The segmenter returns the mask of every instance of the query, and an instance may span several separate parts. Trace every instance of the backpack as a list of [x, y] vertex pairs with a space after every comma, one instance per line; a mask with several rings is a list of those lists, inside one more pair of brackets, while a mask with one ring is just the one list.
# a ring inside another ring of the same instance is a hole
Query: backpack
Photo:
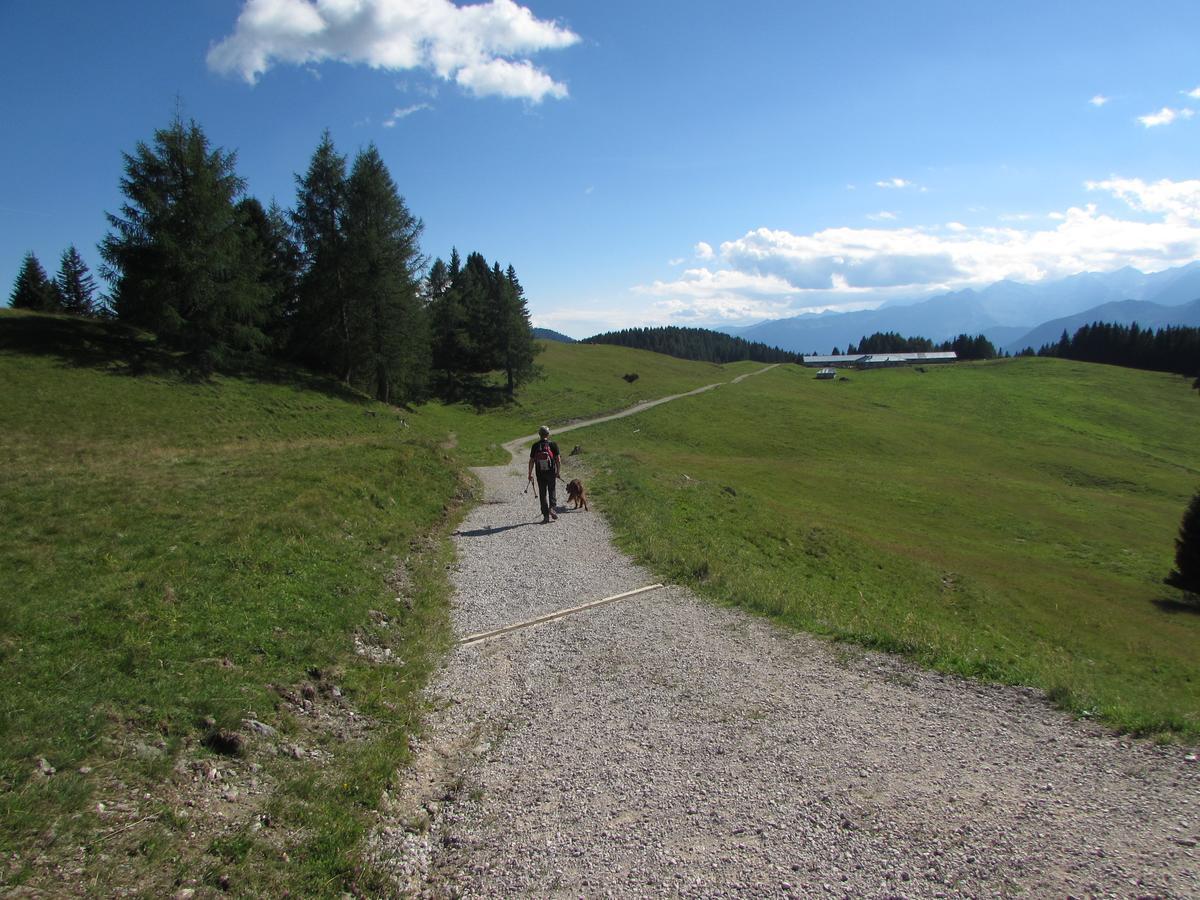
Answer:
[[535, 450], [533, 458], [537, 469], [544, 472], [552, 470], [554, 465], [554, 454], [548, 440], [542, 440]]

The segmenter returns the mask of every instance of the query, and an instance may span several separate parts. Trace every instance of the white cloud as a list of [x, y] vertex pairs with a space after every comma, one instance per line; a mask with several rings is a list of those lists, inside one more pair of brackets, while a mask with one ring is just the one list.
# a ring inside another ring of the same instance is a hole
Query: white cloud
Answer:
[[1192, 90], [1184, 92], [1185, 95], [1193, 99], [1200, 99], [1200, 85]]
[[396, 71], [420, 69], [457, 84], [474, 95], [525, 99], [534, 102], [567, 96], [567, 88], [534, 65], [527, 57], [539, 51], [565, 48], [579, 42], [579, 36], [557, 22], [536, 19], [530, 10], [510, 0], [499, 0], [459, 7], [449, 0], [246, 0], [232, 34], [212, 47], [207, 58], [209, 68], [222, 73], [238, 73], [251, 84], [276, 64], [308, 65], [332, 60]]
[[872, 214], [867, 214], [866, 218], [872, 221], [889, 221], [896, 220], [897, 216], [895, 213], [885, 210]]
[[1108, 192], [1124, 201], [1134, 210], [1163, 215], [1169, 223], [1200, 223], [1200, 180], [1190, 180], [1175, 182], [1165, 179], [1149, 184], [1140, 179], [1114, 178], [1103, 181], [1086, 183], [1086, 188], [1091, 191], [1099, 190]]
[[566, 86], [554, 80], [527, 60], [514, 63], [503, 59], [493, 59], [459, 68], [455, 81], [477, 96], [499, 96], [511, 99], [528, 99], [539, 102], [547, 96], [557, 99], [565, 98], [568, 92]]
[[1177, 119], [1184, 119], [1191, 118], [1194, 114], [1193, 110], [1186, 108], [1177, 110], [1168, 107], [1164, 107], [1157, 112], [1138, 117], [1138, 121], [1147, 128], [1170, 124]]
[[658, 298], [645, 313], [649, 324], [694, 323], [721, 321], [740, 322], [786, 315], [797, 290], [780, 277], [727, 270], [712, 271], [706, 268], [686, 269], [679, 278], [670, 282], [657, 281], [645, 286], [637, 286], [632, 289], [635, 294]]
[[706, 260], [714, 258], [714, 251], [711, 245], [702, 241], [697, 243], [694, 247], [695, 256], [699, 259]]
[[876, 181], [875, 186], [886, 189], [901, 189], [913, 186], [913, 182], [898, 177], [886, 180]]
[[687, 260], [682, 257], [676, 257], [668, 260], [668, 265], [672, 267], [676, 267], [683, 264]]
[[1103, 212], [1094, 203], [1049, 213], [1046, 227], [972, 226], [952, 221], [939, 228], [898, 227], [830, 228], [803, 235], [761, 227], [720, 245], [700, 266], [684, 271], [679, 278], [634, 287], [634, 293], [655, 298], [654, 315], [678, 322], [744, 321], [794, 315], [806, 310], [874, 307], [889, 299], [911, 298], [1009, 279], [1031, 282], [1088, 271], [1108, 271], [1128, 265], [1150, 273], [1200, 259], [1200, 180], [1147, 182], [1117, 177], [1084, 185], [1089, 191], [1104, 192], [1147, 218], [1142, 221]]
[[382, 122], [383, 127], [387, 128], [391, 128], [395, 126], [397, 122], [417, 112], [432, 109], [431, 105], [423, 103], [401, 108], [395, 108], [389, 117]]
[[1092, 105], [1098, 107], [1102, 107], [1110, 101], [1110, 98], [1101, 94], [1095, 94], [1088, 102]]

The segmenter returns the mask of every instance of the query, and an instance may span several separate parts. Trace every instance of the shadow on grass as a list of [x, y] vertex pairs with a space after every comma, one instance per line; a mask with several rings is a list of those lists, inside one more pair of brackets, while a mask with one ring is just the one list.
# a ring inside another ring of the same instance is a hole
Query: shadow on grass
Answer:
[[183, 367], [180, 355], [169, 352], [159, 345], [153, 335], [110, 320], [77, 318], [60, 315], [9, 312], [0, 319], [0, 352], [15, 352], [56, 357], [68, 365], [105, 370], [123, 374], [182, 374]]
[[1194, 601], [1181, 600], [1177, 598], [1160, 598], [1150, 601], [1161, 611], [1170, 614], [1183, 614], [1200, 615], [1200, 596]]
[[[20, 311], [4, 311], [0, 316], [0, 352], [24, 353], [56, 358], [68, 366], [95, 369], [113, 375], [170, 377], [193, 382], [207, 381], [211, 372], [199, 366], [186, 354], [162, 345], [153, 334], [110, 319], [93, 319]], [[224, 374], [261, 383], [298, 387], [323, 393], [351, 403], [366, 404], [370, 399], [333, 379], [271, 359], [250, 357], [221, 369]]]
[[447, 403], [464, 403], [479, 413], [513, 404], [514, 400], [507, 392], [506, 387], [478, 374], [450, 373], [436, 369], [432, 374], [432, 386], [434, 395]]

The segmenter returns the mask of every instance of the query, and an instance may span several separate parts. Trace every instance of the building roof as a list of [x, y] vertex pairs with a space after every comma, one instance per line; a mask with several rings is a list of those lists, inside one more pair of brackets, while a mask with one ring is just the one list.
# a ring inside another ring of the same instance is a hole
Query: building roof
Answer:
[[803, 357], [804, 364], [808, 366], [849, 365], [873, 365], [907, 362], [945, 362], [957, 360], [957, 353], [953, 351], [939, 351], [935, 352], [872, 354], [838, 355], [807, 355]]

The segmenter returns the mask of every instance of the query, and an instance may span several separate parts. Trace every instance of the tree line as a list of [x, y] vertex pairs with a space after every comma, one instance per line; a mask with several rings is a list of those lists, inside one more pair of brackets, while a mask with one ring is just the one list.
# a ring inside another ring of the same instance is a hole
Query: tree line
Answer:
[[726, 363], [745, 360], [768, 363], [782, 363], [797, 362], [801, 359], [797, 354], [707, 329], [669, 326], [665, 327], [633, 328], [600, 334], [584, 339], [582, 343], [609, 344], [646, 350], [684, 359], [718, 363]]
[[126, 155], [120, 186], [125, 199], [118, 212], [106, 214], [111, 229], [99, 246], [109, 293], [97, 301], [94, 281], [73, 246], [65, 252], [59, 274], [51, 281], [33, 254], [27, 254], [9, 299], [13, 307], [106, 316], [149, 330], [199, 371], [234, 368], [264, 356], [300, 362], [386, 402], [405, 403], [438, 394], [460, 400], [486, 390], [491, 372], [502, 370], [507, 395], [536, 374], [534, 341], [524, 292], [511, 265], [504, 271], [472, 252], [463, 264], [454, 250], [449, 265], [437, 258], [428, 270], [418, 242], [424, 225], [408, 208], [374, 143], [348, 161], [325, 131], [304, 173], [296, 175], [296, 204], [289, 210], [247, 196], [245, 181], [236, 173], [236, 153], [212, 147], [199, 124], [176, 119]]
[[[1046, 356], [1173, 373], [1195, 377], [1200, 376], [1200, 328], [1181, 326], [1169, 326], [1155, 330], [1140, 327], [1136, 322], [1130, 325], [1097, 322], [1080, 327], [1072, 336], [1065, 330], [1057, 343], [1043, 345], [1037, 352], [1037, 356]], [[1026, 348], [1021, 355], [1034, 355], [1032, 348]]]
[[71, 245], [62, 254], [58, 271], [53, 279], [49, 278], [41, 263], [33, 253], [26, 253], [10, 296], [10, 307], [47, 312], [57, 312], [83, 316], [95, 316], [101, 311], [97, 301], [95, 280], [75, 247]]
[[[989, 339], [982, 334], [973, 336], [961, 334], [952, 339], [936, 344], [930, 339], [922, 337], [905, 337], [896, 332], [877, 332], [869, 336], [864, 336], [858, 344], [848, 344], [844, 355], [938, 352], [954, 351], [959, 359], [971, 360], [992, 359], [1001, 355]], [[836, 346], [832, 355], [842, 355]]]

